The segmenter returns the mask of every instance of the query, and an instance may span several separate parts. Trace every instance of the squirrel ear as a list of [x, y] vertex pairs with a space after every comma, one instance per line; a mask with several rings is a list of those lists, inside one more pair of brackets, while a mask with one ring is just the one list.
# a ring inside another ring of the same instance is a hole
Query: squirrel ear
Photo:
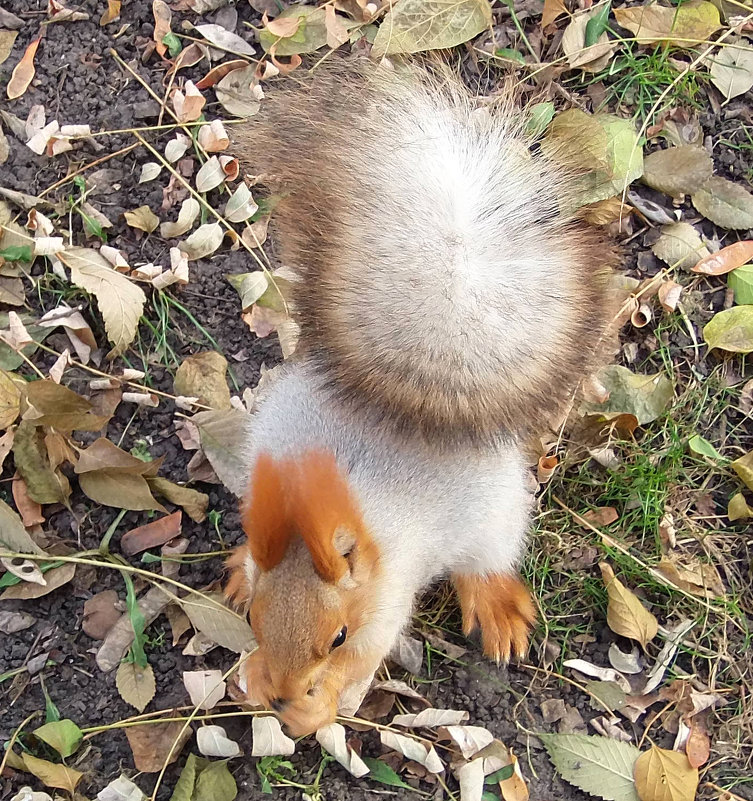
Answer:
[[276, 461], [267, 454], [260, 454], [257, 458], [246, 503], [242, 513], [242, 526], [248, 538], [248, 547], [252, 558], [258, 568], [266, 572], [279, 564], [286, 552], [292, 533], [290, 521], [287, 514], [286, 481], [285, 473], [287, 465]]
[[307, 454], [298, 461], [295, 490], [290, 497], [294, 504], [291, 510], [291, 516], [310, 553], [316, 570], [322, 579], [331, 583], [338, 583], [350, 573], [350, 566], [346, 557], [358, 543], [372, 541], [366, 531], [357, 505], [337, 465], [334, 455], [323, 451], [315, 451]]
[[253, 558], [248, 544], [247, 543], [235, 549], [232, 555], [227, 559], [227, 565], [230, 571], [230, 575], [224, 591], [227, 598], [234, 604], [238, 606], [248, 606], [252, 600], [259, 574], [259, 570]]

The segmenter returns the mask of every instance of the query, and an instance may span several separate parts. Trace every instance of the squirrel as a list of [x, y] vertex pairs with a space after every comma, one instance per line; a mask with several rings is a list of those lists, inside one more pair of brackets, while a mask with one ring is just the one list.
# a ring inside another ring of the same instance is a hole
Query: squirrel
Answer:
[[298, 350], [264, 394], [250, 424], [248, 493], [241, 507], [246, 540], [229, 559], [228, 597], [246, 609], [259, 647], [241, 667], [250, 700], [274, 711], [295, 737], [333, 721], [349, 688], [369, 681], [409, 621], [416, 598], [432, 582], [448, 575], [458, 595], [465, 634], [480, 626], [484, 653], [496, 661], [524, 655], [537, 611], [519, 574], [533, 502], [522, 446], [523, 437], [560, 415], [593, 365], [609, 318], [611, 250], [601, 234], [566, 210], [577, 177], [545, 157], [526, 132], [525, 119], [508, 94], [480, 105], [454, 74], [416, 64], [370, 66], [343, 61], [290, 89], [276, 89], [234, 137], [242, 157], [280, 197], [272, 216], [281, 263], [294, 273], [291, 305], [301, 330]]

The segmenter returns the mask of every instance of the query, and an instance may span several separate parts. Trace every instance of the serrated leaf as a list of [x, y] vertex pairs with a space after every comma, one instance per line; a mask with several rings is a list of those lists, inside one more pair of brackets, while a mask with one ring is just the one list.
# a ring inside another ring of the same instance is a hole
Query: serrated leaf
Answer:
[[23, 757], [23, 761], [29, 771], [35, 776], [46, 786], [61, 789], [73, 794], [77, 785], [84, 774], [62, 764], [56, 764], [33, 756], [26, 752]]
[[728, 286], [733, 290], [735, 303], [739, 305], [753, 305], [753, 264], [746, 264], [737, 268], [728, 274]]
[[658, 418], [670, 404], [673, 396], [672, 382], [662, 374], [647, 375], [635, 374], [628, 369], [619, 365], [611, 365], [598, 372], [598, 381], [609, 393], [608, 399], [603, 403], [584, 403], [580, 411], [603, 414], [609, 413], [630, 414], [634, 415], [640, 425], [644, 425]]
[[723, 460], [722, 456], [710, 442], [700, 435], [694, 435], [689, 439], [688, 444], [689, 449], [694, 453], [698, 455], [703, 456], [719, 461]]
[[95, 250], [73, 247], [59, 254], [59, 258], [71, 269], [71, 282], [95, 296], [99, 310], [104, 320], [108, 339], [114, 346], [107, 358], [112, 358], [123, 353], [133, 340], [146, 302], [146, 297], [142, 289], [123, 274], [118, 272]]
[[136, 708], [139, 712], [143, 711], [154, 696], [156, 691], [156, 685], [152, 667], [148, 664], [143, 668], [133, 662], [122, 661], [119, 666], [116, 675], [116, 686], [120, 695], [127, 703]]
[[190, 620], [195, 629], [201, 632], [219, 645], [237, 653], [254, 650], [256, 644], [254, 636], [250, 626], [244, 618], [224, 605], [222, 592], [210, 592], [199, 596], [192, 594], [179, 600], [179, 604]]
[[649, 750], [641, 754], [635, 763], [634, 772], [635, 786], [642, 801], [694, 801], [699, 779], [698, 769], [691, 767], [685, 753], [667, 750], [652, 746]]
[[748, 353], [753, 351], [753, 306], [747, 305], [741, 305], [717, 313], [703, 329], [704, 340], [710, 349], [717, 348], [727, 351], [739, 353]]
[[633, 6], [614, 10], [615, 17], [621, 26], [631, 31], [639, 44], [648, 44], [660, 42], [669, 42], [683, 48], [705, 41], [717, 30], [721, 27], [718, 9], [712, 3], [701, 0], [701, 2], [688, 2], [678, 6], [661, 6], [657, 3], [643, 6]]
[[71, 719], [63, 719], [45, 724], [33, 731], [34, 735], [55, 749], [61, 757], [66, 758], [74, 754], [82, 742], [83, 732]]
[[703, 258], [710, 254], [708, 249], [693, 226], [685, 222], [664, 225], [661, 230], [661, 235], [651, 248], [652, 252], [669, 266], [685, 270], [690, 270]]
[[382, 20], [373, 45], [372, 55], [377, 58], [398, 53], [413, 53], [453, 47], [468, 41], [489, 27], [492, 21], [491, 9], [487, 0], [402, 0]]
[[710, 73], [712, 82], [723, 94], [728, 99], [744, 94], [753, 87], [753, 54], [749, 47], [740, 47], [730, 44], [718, 50], [711, 59]]
[[721, 227], [734, 230], [739, 230], [753, 228], [753, 195], [740, 185], [714, 175], [704, 186], [692, 194], [692, 202], [696, 209], [708, 219]]
[[616, 578], [610, 566], [605, 563], [599, 563], [608, 596], [607, 622], [611, 630], [622, 636], [636, 640], [645, 648], [648, 642], [652, 640], [658, 632], [658, 623], [654, 615], [645, 608], [637, 597]]
[[650, 187], [673, 197], [695, 192], [703, 186], [713, 174], [713, 160], [703, 147], [685, 145], [655, 151], [644, 158], [644, 172], [641, 180]]
[[634, 766], [640, 753], [635, 746], [605, 737], [574, 734], [565, 735], [553, 734], [538, 734], [542, 741], [557, 771], [565, 780], [586, 792], [608, 801], [640, 801], [636, 791], [633, 779]]

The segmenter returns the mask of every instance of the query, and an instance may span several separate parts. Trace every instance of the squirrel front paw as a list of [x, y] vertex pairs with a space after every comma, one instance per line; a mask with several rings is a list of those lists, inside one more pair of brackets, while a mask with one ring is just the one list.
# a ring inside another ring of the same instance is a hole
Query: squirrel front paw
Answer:
[[484, 575], [453, 574], [452, 580], [459, 598], [463, 620], [463, 631], [467, 636], [480, 624], [484, 654], [497, 662], [508, 661], [512, 655], [523, 657], [528, 649], [528, 633], [536, 617], [535, 608], [528, 590], [518, 576], [505, 573]]

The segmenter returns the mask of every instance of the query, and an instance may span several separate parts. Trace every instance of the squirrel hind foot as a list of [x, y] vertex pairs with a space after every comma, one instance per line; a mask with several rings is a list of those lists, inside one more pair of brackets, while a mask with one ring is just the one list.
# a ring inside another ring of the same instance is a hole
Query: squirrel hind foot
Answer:
[[498, 663], [510, 661], [511, 656], [523, 658], [528, 650], [529, 632], [536, 618], [536, 611], [530, 593], [518, 576], [507, 573], [497, 573], [484, 575], [453, 574], [452, 581], [458, 595], [462, 613], [464, 634], [468, 635], [480, 625], [484, 655]]

